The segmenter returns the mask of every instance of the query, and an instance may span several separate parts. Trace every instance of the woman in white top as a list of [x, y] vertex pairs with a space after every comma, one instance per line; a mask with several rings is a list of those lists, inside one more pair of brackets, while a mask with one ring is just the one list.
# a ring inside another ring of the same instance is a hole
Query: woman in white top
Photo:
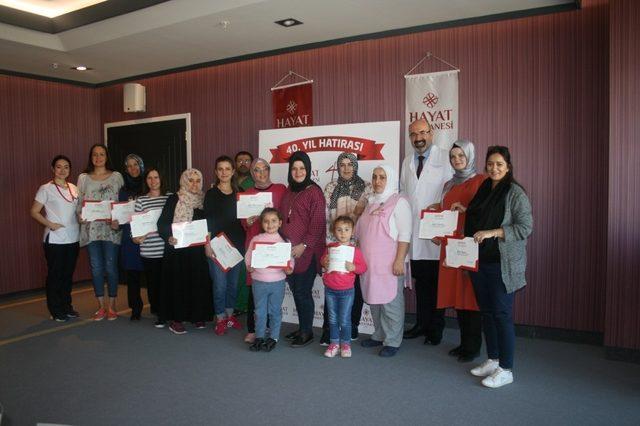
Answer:
[[[79, 227], [75, 215], [78, 202], [78, 192], [76, 186], [67, 182], [71, 167], [71, 162], [65, 155], [58, 155], [52, 161], [53, 180], [40, 186], [30, 211], [32, 217], [39, 223], [44, 226], [43, 244], [47, 266], [46, 293], [48, 310], [55, 321], [64, 322], [71, 318], [78, 318], [78, 313], [73, 309], [71, 296], [72, 278], [75, 267], [79, 249]], [[41, 214], [44, 207], [45, 215]]]
[[[85, 222], [80, 218], [81, 222], [80, 231], [80, 246], [87, 246], [90, 262], [95, 295], [99, 304], [99, 308], [94, 314], [92, 319], [98, 321], [104, 319], [113, 320], [117, 319], [115, 303], [117, 294], [118, 282], [118, 268], [117, 261], [122, 232], [116, 224], [112, 225], [110, 220]], [[101, 144], [96, 144], [91, 147], [87, 169], [78, 178], [78, 187], [79, 199], [78, 212], [80, 217], [83, 203], [88, 200], [101, 201], [118, 201], [118, 194], [124, 183], [122, 175], [113, 169], [110, 163], [106, 146]], [[104, 295], [104, 283], [105, 273], [107, 277], [109, 302], [107, 306]]]

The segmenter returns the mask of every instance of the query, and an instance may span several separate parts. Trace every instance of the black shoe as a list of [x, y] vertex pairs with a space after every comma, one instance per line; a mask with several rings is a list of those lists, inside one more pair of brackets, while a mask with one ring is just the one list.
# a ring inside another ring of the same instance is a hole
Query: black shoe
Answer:
[[440, 333], [430, 333], [425, 337], [424, 344], [432, 344], [430, 345], [436, 346], [440, 344], [442, 340], [442, 334]]
[[65, 315], [55, 315], [51, 317], [53, 318], [52, 319], [57, 322], [67, 322], [69, 318]]
[[141, 319], [141, 314], [132, 313], [130, 317], [130, 321], [140, 321]]
[[398, 347], [384, 346], [383, 347], [379, 352], [379, 356], [384, 357], [391, 357], [395, 356], [399, 349]]
[[154, 327], [157, 328], [164, 328], [166, 324], [165, 321], [161, 320], [157, 320], [154, 324]]
[[294, 348], [298, 348], [303, 347], [309, 344], [313, 341], [314, 337], [312, 333], [303, 333], [301, 332], [291, 343], [291, 347]]
[[260, 338], [256, 338], [254, 342], [249, 346], [249, 350], [253, 352], [257, 352], [261, 350], [264, 343], [264, 339]]
[[464, 363], [473, 361], [474, 360], [479, 356], [478, 352], [471, 354], [465, 352], [461, 352], [461, 353], [458, 357], [458, 362]]
[[297, 338], [300, 333], [300, 330], [295, 330], [297, 331], [294, 331], [285, 335], [285, 339], [290, 341], [295, 339], [296, 338]]
[[329, 334], [329, 330], [324, 329], [319, 343], [322, 346], [328, 346], [330, 342]]
[[277, 342], [275, 339], [269, 338], [265, 340], [261, 347], [262, 350], [266, 352], [269, 352], [273, 350], [277, 344]]
[[353, 328], [352, 326], [351, 339], [353, 341], [359, 340], [358, 339], [359, 337], [358, 326], [354, 326]]
[[405, 332], [404, 331], [403, 338], [406, 339], [413, 339], [425, 335], [425, 329], [416, 324], [416, 325], [409, 330]]
[[79, 312], [75, 311], [76, 310], [72, 310], [66, 313], [66, 317], [70, 319], [74, 319], [79, 317]]
[[361, 342], [361, 346], [367, 348], [375, 347], [384, 345], [383, 344], [383, 342], [371, 339], [366, 339]]
[[462, 350], [462, 346], [457, 346], [449, 351], [448, 354], [448, 355], [457, 357], [461, 356], [463, 352]]

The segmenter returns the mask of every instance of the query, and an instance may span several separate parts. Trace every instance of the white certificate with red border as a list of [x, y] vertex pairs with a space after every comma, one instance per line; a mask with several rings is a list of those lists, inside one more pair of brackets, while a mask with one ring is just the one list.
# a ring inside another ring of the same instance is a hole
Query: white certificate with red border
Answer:
[[101, 201], [93, 200], [84, 200], [81, 212], [81, 219], [88, 222], [97, 221], [107, 221], [111, 220], [111, 207], [112, 201], [110, 200]]
[[134, 213], [130, 222], [132, 238], [144, 236], [158, 231], [157, 222], [163, 209], [152, 209], [141, 213]]
[[445, 246], [445, 257], [444, 262], [446, 267], [464, 269], [473, 271], [477, 271], [478, 267], [479, 252], [478, 245], [472, 237], [467, 237], [463, 238], [447, 238], [443, 243]]
[[458, 219], [458, 211], [447, 210], [441, 211], [422, 210], [419, 231], [419, 238], [424, 239], [430, 239], [438, 237], [445, 237], [454, 236], [457, 227]]
[[255, 245], [251, 258], [251, 268], [288, 268], [291, 264], [291, 243], [265, 243], [257, 242]]
[[197, 221], [174, 223], [172, 225], [172, 231], [173, 237], [177, 239], [177, 243], [174, 247], [176, 249], [207, 244], [208, 232], [207, 223], [206, 219], [196, 220]]
[[238, 194], [237, 199], [237, 218], [244, 219], [255, 216], [259, 216], [264, 209], [264, 208], [273, 206], [272, 196], [272, 192], [260, 192], [256, 194]]
[[232, 268], [245, 259], [244, 258], [224, 233], [219, 233], [217, 236], [210, 240], [210, 244], [215, 256], [215, 260], [218, 264], [225, 272]]
[[111, 221], [117, 221], [120, 225], [129, 223], [133, 214], [135, 213], [135, 199], [130, 201], [122, 202], [113, 202], [111, 209]]

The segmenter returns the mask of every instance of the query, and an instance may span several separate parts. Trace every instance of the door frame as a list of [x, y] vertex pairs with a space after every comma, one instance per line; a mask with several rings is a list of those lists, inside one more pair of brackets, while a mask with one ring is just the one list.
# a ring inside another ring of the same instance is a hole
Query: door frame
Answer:
[[186, 155], [187, 168], [192, 168], [191, 138], [191, 113], [185, 113], [183, 114], [178, 114], [145, 118], [141, 119], [130, 120], [117, 122], [104, 123], [104, 141], [106, 146], [108, 147], [108, 129], [114, 127], [128, 126], [133, 125], [175, 120], [181, 119], [185, 119], [186, 124], [185, 129]]

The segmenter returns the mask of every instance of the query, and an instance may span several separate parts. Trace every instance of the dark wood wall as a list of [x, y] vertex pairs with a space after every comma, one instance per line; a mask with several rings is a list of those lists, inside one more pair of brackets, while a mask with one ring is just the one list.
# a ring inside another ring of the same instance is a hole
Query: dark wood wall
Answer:
[[[70, 180], [75, 183], [81, 170], [86, 167], [89, 147], [94, 143], [101, 142], [99, 90], [75, 86], [0, 75], [0, 144], [3, 153], [0, 157], [0, 185], [5, 191], [0, 212], [0, 233], [3, 237], [3, 248], [0, 257], [0, 294], [43, 287], [46, 270], [42, 247], [42, 227], [30, 217], [29, 211], [39, 186], [52, 178], [50, 163], [55, 154], [66, 154], [73, 164]], [[86, 279], [90, 277], [85, 253], [82, 253], [75, 279]]]
[[633, 0], [616, 0], [611, 2], [610, 21], [611, 30], [610, 49], [610, 117], [609, 152], [608, 255], [608, 271], [606, 297], [606, 312], [605, 345], [614, 347], [640, 349], [640, 168], [640, 2]]
[[[401, 119], [404, 107], [404, 75], [428, 50], [460, 67], [460, 136], [476, 141], [480, 154], [491, 144], [504, 144], [512, 147], [516, 177], [523, 183], [533, 201], [535, 230], [529, 245], [529, 286], [517, 296], [516, 319], [518, 323], [591, 331], [603, 331], [606, 272], [606, 212], [593, 207], [607, 205], [608, 22], [607, 1], [584, 1], [582, 10], [351, 43], [140, 80], [147, 90], [147, 113], [131, 114], [122, 113], [122, 85], [101, 88], [101, 119], [105, 122], [188, 112], [192, 114], [193, 163], [211, 181], [213, 159], [222, 153], [232, 154], [243, 148], [257, 153], [257, 132], [272, 125], [269, 87], [290, 69], [314, 79], [314, 121], [315, 125]], [[418, 69], [425, 72], [443, 69], [432, 60]]]

